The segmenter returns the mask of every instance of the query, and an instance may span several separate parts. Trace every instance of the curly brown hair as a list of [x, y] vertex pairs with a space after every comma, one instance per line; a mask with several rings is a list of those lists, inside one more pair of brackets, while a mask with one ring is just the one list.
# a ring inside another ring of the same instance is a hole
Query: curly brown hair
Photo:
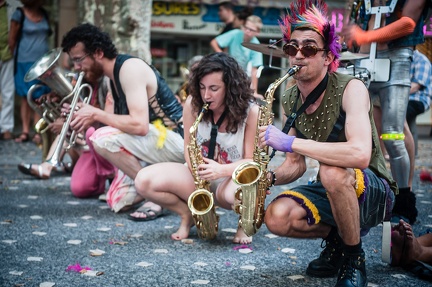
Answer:
[[[200, 82], [203, 77], [211, 73], [218, 72], [222, 72], [222, 76], [226, 91], [225, 100], [225, 105], [228, 110], [228, 114], [226, 115], [227, 125], [226, 131], [230, 133], [236, 133], [239, 126], [243, 124], [247, 116], [247, 111], [250, 103], [254, 100], [253, 91], [250, 87], [251, 81], [243, 69], [239, 65], [235, 59], [227, 54], [222, 53], [214, 53], [204, 56], [199, 63], [192, 69], [191, 76], [189, 83], [190, 93], [192, 97], [193, 112], [198, 113], [204, 104], [200, 92]], [[203, 117], [203, 121], [210, 121], [212, 114], [207, 112]]]

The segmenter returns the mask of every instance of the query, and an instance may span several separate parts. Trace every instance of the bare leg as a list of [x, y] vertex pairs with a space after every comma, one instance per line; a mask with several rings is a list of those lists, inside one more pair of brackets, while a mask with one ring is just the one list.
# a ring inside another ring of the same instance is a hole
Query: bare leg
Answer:
[[[215, 194], [216, 204], [221, 207], [229, 210], [233, 207], [235, 199], [235, 192], [238, 187], [229, 177], [221, 183], [218, 187]], [[252, 241], [252, 236], [247, 236], [241, 227], [238, 227], [236, 234], [233, 239], [233, 243], [240, 244], [250, 244]]]
[[345, 244], [354, 246], [360, 242], [360, 223], [358, 199], [354, 187], [356, 183], [354, 170], [336, 167], [333, 167], [321, 164], [320, 169], [320, 175], [322, 183], [326, 189], [331, 206], [334, 219], [336, 223], [339, 233]]
[[[189, 170], [185, 165], [178, 163], [160, 163], [148, 166], [139, 171], [135, 181], [136, 188], [139, 195], [176, 213], [181, 217], [181, 221], [179, 229], [170, 236], [174, 240], [179, 240], [187, 238], [191, 227], [194, 223], [191, 213], [187, 204], [188, 197], [195, 189], [193, 178]], [[166, 180], [166, 174], [170, 174], [170, 181]]]
[[409, 128], [407, 121], [405, 121], [404, 126], [404, 132], [405, 138], [404, 140], [407, 151], [409, 156], [410, 164], [410, 168], [409, 179], [408, 183], [409, 187], [412, 187], [412, 182], [414, 174], [415, 164], [415, 145], [413, 136]]
[[273, 233], [280, 236], [298, 238], [324, 238], [329, 234], [331, 227], [324, 224], [308, 225], [305, 218], [307, 214], [303, 207], [302, 207], [292, 199], [288, 198], [279, 198], [279, 199], [271, 203], [268, 207], [265, 214], [265, 223], [268, 229]]

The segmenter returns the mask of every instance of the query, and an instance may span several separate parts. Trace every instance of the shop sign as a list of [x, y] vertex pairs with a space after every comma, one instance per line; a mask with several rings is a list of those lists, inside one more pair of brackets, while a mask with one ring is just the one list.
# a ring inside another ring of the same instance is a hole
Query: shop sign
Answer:
[[[220, 21], [218, 14], [218, 5], [177, 2], [171, 2], [153, 1], [153, 11], [151, 23], [151, 32], [158, 32], [195, 35], [208, 35], [215, 36], [219, 34], [225, 24]], [[260, 17], [263, 22], [263, 29], [258, 37], [281, 37], [281, 32], [278, 23], [284, 13], [284, 9], [265, 7], [254, 7], [254, 14]]]

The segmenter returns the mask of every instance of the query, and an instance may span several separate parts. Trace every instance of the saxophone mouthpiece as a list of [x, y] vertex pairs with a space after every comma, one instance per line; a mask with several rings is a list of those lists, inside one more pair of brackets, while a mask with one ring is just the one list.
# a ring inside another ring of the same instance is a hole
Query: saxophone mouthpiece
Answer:
[[289, 69], [287, 73], [288, 73], [289, 76], [292, 76], [298, 72], [301, 68], [301, 66], [293, 65], [295, 66], [293, 66]]

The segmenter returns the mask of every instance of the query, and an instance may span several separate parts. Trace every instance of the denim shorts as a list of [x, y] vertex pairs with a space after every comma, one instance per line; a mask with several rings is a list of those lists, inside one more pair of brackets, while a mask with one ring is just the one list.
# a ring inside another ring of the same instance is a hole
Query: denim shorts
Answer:
[[[361, 171], [356, 169], [357, 189], [356, 191], [360, 209], [360, 225], [362, 229], [367, 230], [379, 224], [385, 219], [390, 219], [394, 201], [394, 194], [385, 180], [380, 178], [374, 174], [371, 170], [367, 169]], [[320, 181], [316, 181], [310, 184], [298, 186], [283, 192], [277, 196], [274, 200], [283, 197], [287, 197], [292, 199], [302, 206], [307, 211], [306, 219], [309, 225], [317, 224], [321, 222], [333, 226], [337, 226], [333, 216], [329, 199], [328, 199], [326, 190]]]

